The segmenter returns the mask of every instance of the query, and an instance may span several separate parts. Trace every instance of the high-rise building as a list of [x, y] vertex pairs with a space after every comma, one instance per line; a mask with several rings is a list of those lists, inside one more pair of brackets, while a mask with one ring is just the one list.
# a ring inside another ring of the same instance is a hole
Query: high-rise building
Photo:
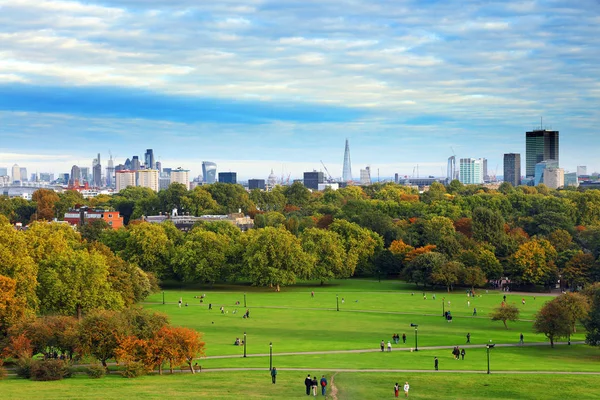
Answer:
[[324, 173], [321, 171], [315, 171], [311, 172], [304, 172], [304, 180], [303, 182], [305, 187], [310, 189], [317, 190], [319, 189], [319, 184], [324, 183]]
[[73, 187], [82, 183], [81, 175], [81, 171], [79, 167], [77, 165], [73, 165], [71, 169], [70, 178], [69, 184], [70, 183]]
[[456, 179], [457, 168], [456, 165], [456, 156], [452, 155], [454, 156], [449, 157], [447, 163], [447, 182], [450, 183], [451, 181]]
[[20, 175], [21, 179], [19, 179], [23, 182], [27, 182], [28, 180], [27, 173], [27, 169], [23, 167], [21, 167], [20, 170]]
[[18, 164], [14, 164], [12, 168], [12, 182], [20, 182], [21, 180], [21, 170]]
[[64, 184], [68, 184], [69, 180], [69, 174], [67, 173], [61, 173], [63, 174], [59, 174], [59, 179], [58, 179], [60, 183]]
[[100, 153], [98, 153], [97, 159], [94, 159], [92, 173], [93, 173], [92, 184], [95, 187], [102, 187], [102, 169], [101, 162]]
[[521, 185], [521, 163], [520, 154], [512, 153], [504, 154], [504, 181], [509, 183], [513, 186], [517, 186]]
[[81, 183], [88, 182], [86, 183], [90, 183], [92, 180], [90, 174], [90, 168], [88, 167], [80, 167], [81, 179], [82, 180]]
[[147, 149], [145, 155], [144, 159], [145, 163], [145, 168], [148, 169], [155, 169], [156, 165], [155, 164], [155, 160], [154, 156], [153, 149]]
[[109, 159], [107, 168], [106, 169], [106, 186], [110, 188], [115, 186], [114, 185], [114, 179], [115, 171], [114, 162], [111, 154]]
[[4, 167], [0, 167], [0, 176], [8, 176], [8, 169]]
[[125, 170], [131, 170], [132, 168], [132, 164], [130, 159], [128, 158], [127, 158], [124, 164]]
[[559, 163], [559, 132], [542, 129], [526, 132], [526, 177], [530, 178], [535, 176], [536, 164], [546, 160], [554, 160]]
[[577, 166], [577, 176], [587, 175], [587, 167], [585, 166]]
[[162, 163], [160, 161], [156, 161], [156, 168], [159, 172], [159, 174], [162, 173]]
[[578, 176], [576, 172], [573, 172], [569, 173], [565, 173], [564, 176], [564, 187], [578, 187], [579, 185]]
[[488, 174], [488, 163], [486, 158], [483, 158], [483, 178], [484, 182], [486, 182], [490, 180], [490, 178]]
[[221, 172], [219, 173], [218, 174], [218, 181], [221, 183], [237, 184], [237, 173], [235, 172]]
[[545, 170], [549, 168], [558, 168], [558, 161], [554, 160], [545, 160], [540, 162], [535, 165], [534, 180], [534, 186], [541, 184], [539, 183], [544, 183], [544, 178]]
[[136, 172], [137, 174], [137, 186], [142, 187], [146, 187], [151, 189], [156, 192], [160, 191], [159, 190], [159, 175], [158, 170], [152, 169], [144, 169]]
[[[345, 182], [351, 182], [352, 180], [351, 161], [350, 156], [349, 143], [348, 139], [346, 139], [345, 144], [344, 159], [342, 175], [342, 181]], [[323, 182], [318, 182], [321, 183]]]
[[543, 183], [547, 186], [552, 189], [556, 189], [564, 187], [565, 183], [565, 178], [564, 169], [550, 167], [545, 169], [544, 174], [544, 178]]
[[137, 170], [141, 169], [140, 161], [138, 156], [133, 156], [131, 162], [131, 170]]
[[257, 189], [264, 190], [265, 188], [265, 180], [263, 179], [250, 179], [248, 182], [248, 189], [250, 190]]
[[470, 158], [461, 158], [459, 163], [460, 173], [460, 182], [464, 184], [483, 184], [483, 158], [476, 159]]
[[121, 171], [116, 171], [115, 176], [116, 191], [119, 192], [129, 186], [136, 186], [136, 172], [129, 170], [123, 170]]
[[203, 161], [202, 163], [202, 167], [203, 179], [205, 183], [210, 184], [215, 183], [216, 179], [216, 175], [217, 167], [216, 163], [208, 161]]
[[395, 172], [394, 179], [395, 184], [398, 184], [399, 182], [399, 175], [400, 174], [396, 173]]
[[364, 169], [360, 169], [360, 184], [364, 186], [366, 186], [371, 185], [372, 181], [371, 182], [371, 177], [370, 166], [368, 166]]
[[186, 189], [189, 190], [190, 183], [189, 174], [189, 170], [183, 170], [182, 168], [178, 168], [174, 170], [171, 170], [170, 175], [170, 182], [171, 184], [176, 183], [180, 183], [184, 185], [185, 185]]

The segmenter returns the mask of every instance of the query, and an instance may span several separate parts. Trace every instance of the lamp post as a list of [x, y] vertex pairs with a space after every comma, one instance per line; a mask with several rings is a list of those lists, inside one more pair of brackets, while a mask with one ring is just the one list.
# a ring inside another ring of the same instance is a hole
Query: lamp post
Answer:
[[247, 307], [246, 302], [246, 293], [244, 293], [244, 307]]
[[441, 315], [445, 316], [445, 302], [446, 301], [442, 300], [443, 314]]
[[336, 306], [338, 312], [339, 310], [339, 297], [337, 293], [336, 295]]
[[244, 352], [243, 357], [246, 358], [246, 353], [247, 339], [247, 335], [245, 331], [244, 333], [244, 350], [243, 348]]
[[416, 324], [411, 323], [410, 326], [415, 328], [415, 350], [413, 351], [418, 351], [418, 325]]
[[165, 293], [166, 292], [162, 291], [163, 302], [162, 303], [164, 306], [165, 302]]
[[[486, 345], [487, 353], [487, 374], [490, 374], [490, 349], [495, 347], [495, 344], [490, 344], [492, 343]], [[491, 340], [489, 341], [491, 342]]]
[[273, 346], [271, 341], [270, 343], [270, 366], [269, 370], [272, 370], [273, 367], [271, 366], [273, 365], [272, 361], [273, 353], [272, 354]]

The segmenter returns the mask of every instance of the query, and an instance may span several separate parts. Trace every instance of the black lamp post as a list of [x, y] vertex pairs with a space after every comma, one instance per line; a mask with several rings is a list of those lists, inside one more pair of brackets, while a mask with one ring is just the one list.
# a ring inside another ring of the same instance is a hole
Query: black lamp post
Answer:
[[272, 354], [273, 346], [271, 341], [270, 343], [270, 368], [268, 369], [272, 370], [273, 366], [272, 368], [273, 363], [272, 365], [273, 352]]
[[246, 302], [246, 293], [244, 293], [244, 307], [247, 307]]
[[247, 335], [245, 331], [244, 333], [244, 353], [243, 357], [246, 358], [246, 351], [247, 339]]
[[338, 312], [339, 310], [339, 297], [337, 293], [336, 295], [336, 306]]
[[441, 315], [445, 316], [445, 302], [446, 301], [442, 300], [443, 314]]
[[[495, 344], [490, 344], [492, 343], [486, 345], [487, 353], [487, 374], [490, 374], [490, 349], [495, 347]], [[489, 341], [491, 342], [491, 340]]]
[[163, 303], [164, 306], [165, 302], [165, 293], [163, 290], [162, 294], [163, 300], [162, 304]]
[[410, 326], [415, 328], [415, 350], [413, 351], [418, 351], [418, 325], [416, 324], [411, 323]]

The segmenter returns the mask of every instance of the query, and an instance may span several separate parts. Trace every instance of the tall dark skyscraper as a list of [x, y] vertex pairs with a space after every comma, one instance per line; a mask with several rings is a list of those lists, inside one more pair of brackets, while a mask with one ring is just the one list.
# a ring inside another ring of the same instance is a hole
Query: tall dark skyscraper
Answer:
[[237, 182], [237, 173], [235, 172], [221, 172], [219, 173], [218, 174], [218, 181], [221, 183], [225, 183], [236, 184]]
[[318, 186], [320, 183], [324, 183], [324, 173], [321, 171], [315, 171], [311, 172], [304, 172], [304, 186], [309, 189], [318, 190]]
[[504, 155], [504, 181], [509, 183], [516, 187], [521, 184], [521, 159], [520, 154], [508, 153]]
[[148, 169], [155, 169], [155, 160], [153, 152], [153, 149], [147, 149], [145, 155], [145, 168]]
[[351, 163], [350, 157], [349, 142], [347, 138], [345, 144], [344, 159], [342, 177], [342, 181], [345, 182], [351, 182], [352, 180]]
[[93, 182], [92, 182], [94, 187], [101, 187], [102, 185], [102, 170], [100, 153], [98, 153], [98, 155], [97, 159], [94, 159], [93, 167], [92, 171], [93, 175]]
[[208, 161], [203, 161], [202, 163], [202, 167], [203, 179], [204, 183], [210, 184], [215, 183], [216, 179], [216, 175], [217, 167], [216, 163]]
[[140, 162], [138, 156], [133, 156], [131, 162], [131, 170], [140, 170], [141, 168]]
[[70, 182], [72, 185], [81, 184], [82, 182], [81, 171], [79, 167], [75, 165], [73, 165], [71, 169]]
[[547, 160], [554, 160], [559, 161], [559, 132], [541, 129], [528, 132], [526, 132], [526, 177], [531, 178], [535, 176], [535, 165], [540, 162]]

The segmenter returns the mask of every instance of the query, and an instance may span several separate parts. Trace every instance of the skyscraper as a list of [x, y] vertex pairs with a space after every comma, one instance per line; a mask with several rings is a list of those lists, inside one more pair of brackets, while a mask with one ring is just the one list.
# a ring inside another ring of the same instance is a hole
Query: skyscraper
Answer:
[[558, 164], [559, 160], [559, 131], [550, 131], [543, 129], [526, 132], [526, 177], [530, 178], [535, 176], [536, 164], [546, 160], [555, 160]]
[[114, 185], [114, 181], [115, 171], [114, 162], [112, 158], [112, 154], [110, 154], [110, 156], [106, 170], [106, 186], [109, 187], [113, 187]]
[[345, 182], [352, 182], [351, 161], [350, 156], [349, 143], [348, 139], [346, 139], [345, 144], [344, 159], [342, 177], [342, 181]]
[[90, 171], [89, 167], [80, 167], [81, 179], [81, 183], [88, 182], [86, 183], [90, 183], [91, 179], [90, 178]]
[[101, 187], [102, 185], [102, 171], [100, 153], [98, 153], [97, 159], [94, 159], [92, 172], [93, 176], [92, 182], [93, 186], [97, 187]]
[[155, 160], [153, 152], [153, 149], [147, 149], [145, 155], [145, 168], [148, 169], [155, 169]]
[[186, 189], [189, 190], [190, 184], [189, 174], [189, 170], [185, 170], [180, 167], [174, 170], [171, 170], [170, 177], [170, 182], [171, 184], [176, 183], [180, 183], [184, 185], [185, 185]]
[[447, 163], [447, 182], [450, 183], [451, 181], [456, 179], [456, 174], [457, 170], [456, 165], [456, 158], [453, 154], [453, 156], [449, 157]]
[[27, 174], [27, 169], [23, 167], [21, 167], [20, 170], [20, 175], [21, 179], [19, 179], [23, 182], [27, 182], [28, 179]]
[[220, 172], [218, 175], [218, 181], [221, 183], [237, 184], [237, 173], [235, 172]]
[[303, 182], [305, 187], [310, 189], [317, 190], [318, 190], [318, 186], [320, 183], [324, 183], [324, 173], [321, 171], [314, 171], [312, 172], [304, 172], [304, 178]]
[[69, 182], [73, 187], [82, 183], [81, 175], [81, 171], [79, 167], [77, 165], [73, 165], [71, 169], [70, 180]]
[[367, 186], [372, 184], [371, 179], [370, 166], [368, 166], [364, 169], [360, 169], [360, 184], [364, 186]]
[[577, 176], [587, 175], [587, 166], [577, 166]]
[[216, 179], [216, 175], [217, 167], [216, 163], [208, 161], [203, 161], [202, 163], [202, 167], [203, 179], [205, 183], [210, 184], [215, 183]]
[[140, 161], [138, 156], [133, 156], [131, 162], [131, 170], [137, 170], [141, 169]]
[[7, 168], [3, 167], [0, 167], [0, 176], [8, 176], [8, 172]]
[[504, 181], [509, 183], [513, 186], [517, 186], [521, 185], [521, 163], [520, 154], [508, 153], [504, 155]]
[[21, 180], [21, 176], [20, 167], [17, 165], [19, 164], [14, 164], [12, 168], [12, 182], [18, 182]]
[[460, 158], [460, 182], [464, 184], [483, 184], [483, 158], [476, 159], [470, 158]]

